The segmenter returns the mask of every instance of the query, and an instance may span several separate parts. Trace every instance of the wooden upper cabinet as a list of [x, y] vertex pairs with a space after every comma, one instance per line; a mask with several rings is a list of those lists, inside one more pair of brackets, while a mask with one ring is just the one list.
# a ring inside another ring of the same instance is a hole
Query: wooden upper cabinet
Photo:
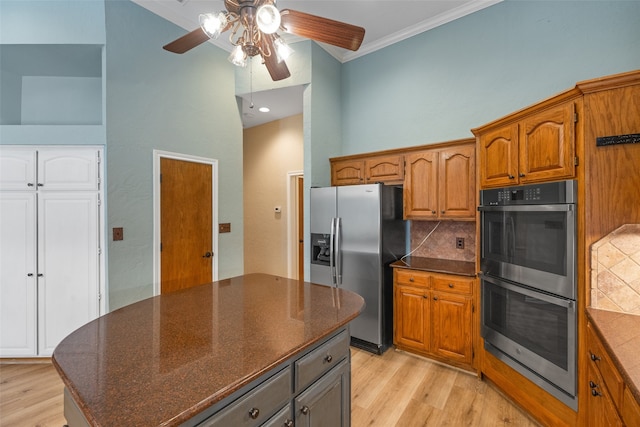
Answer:
[[360, 159], [356, 159], [352, 160], [343, 160], [331, 161], [331, 182], [332, 186], [364, 184], [364, 160]]
[[480, 182], [481, 188], [494, 187], [574, 178], [575, 174], [575, 103], [571, 101], [529, 114], [514, 123], [510, 123], [500, 127], [492, 127], [485, 130], [481, 129], [476, 131], [478, 142]]
[[450, 218], [454, 219], [461, 218], [475, 218], [476, 205], [475, 192], [475, 145], [469, 145], [444, 150], [439, 153], [439, 206], [441, 218]]
[[365, 155], [361, 157], [344, 159], [331, 159], [331, 184], [335, 186], [373, 183], [398, 184], [402, 184], [404, 176], [404, 157], [401, 153], [394, 155], [377, 156]]
[[381, 182], [389, 184], [390, 183], [402, 183], [404, 176], [404, 155], [389, 155], [389, 156], [366, 158], [364, 166], [366, 175], [365, 178], [367, 183], [374, 183]]
[[543, 111], [523, 120], [519, 130], [519, 177], [521, 183], [553, 180], [573, 177], [575, 173], [575, 139], [574, 124], [575, 110], [574, 103], [570, 102], [552, 109]]
[[434, 220], [439, 219], [475, 219], [475, 146], [471, 144], [454, 146], [442, 149], [427, 150], [405, 155], [406, 169], [404, 184], [404, 215], [406, 219]]
[[404, 214], [405, 218], [418, 219], [435, 219], [438, 215], [438, 152], [434, 150], [409, 154], [405, 156], [406, 169], [403, 192], [404, 206]]

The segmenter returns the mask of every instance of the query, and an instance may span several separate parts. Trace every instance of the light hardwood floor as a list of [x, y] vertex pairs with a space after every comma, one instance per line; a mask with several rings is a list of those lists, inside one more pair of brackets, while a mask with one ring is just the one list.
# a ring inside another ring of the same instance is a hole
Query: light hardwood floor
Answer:
[[[400, 426], [404, 427], [423, 426], [473, 426], [486, 427], [503, 426], [534, 427], [539, 426], [490, 385], [477, 379], [474, 375], [432, 362], [424, 358], [391, 349], [379, 357], [353, 347], [352, 352], [352, 427], [371, 426]], [[63, 384], [51, 363], [34, 364], [0, 364], [0, 426], [13, 427], [55, 426], [60, 427], [66, 423], [63, 414]]]

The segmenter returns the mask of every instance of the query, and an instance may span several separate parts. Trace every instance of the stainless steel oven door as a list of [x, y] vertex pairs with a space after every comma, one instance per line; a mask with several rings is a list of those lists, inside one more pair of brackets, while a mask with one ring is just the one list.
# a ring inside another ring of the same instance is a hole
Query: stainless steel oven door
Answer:
[[551, 205], [483, 206], [479, 208], [481, 215], [481, 270], [484, 274], [502, 278], [575, 300], [576, 243], [575, 204], [556, 204]]
[[497, 356], [567, 404], [573, 403], [576, 392], [576, 310], [575, 301], [546, 294], [482, 275], [482, 335], [486, 343], [498, 350]]

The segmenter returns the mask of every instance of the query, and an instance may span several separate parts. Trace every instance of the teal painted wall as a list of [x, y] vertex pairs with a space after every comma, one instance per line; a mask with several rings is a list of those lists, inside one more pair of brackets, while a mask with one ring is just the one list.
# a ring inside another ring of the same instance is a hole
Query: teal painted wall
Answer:
[[184, 34], [184, 30], [130, 2], [108, 0], [106, 4], [107, 46], [107, 103], [108, 227], [124, 227], [124, 241], [109, 242], [109, 284], [111, 309], [152, 295], [153, 287], [152, 245], [153, 241], [153, 201], [152, 186], [153, 149], [217, 159], [219, 167], [219, 191], [218, 198], [219, 222], [231, 222], [232, 232], [219, 235], [219, 279], [243, 273], [242, 127], [234, 93], [234, 69], [227, 61], [228, 53], [210, 44], [204, 44], [182, 56], [163, 51], [162, 45]]
[[446, 141], [474, 136], [469, 130], [572, 87], [579, 81], [640, 68], [640, 1], [529, 1], [507, 0], [468, 16], [349, 62], [343, 65], [343, 138], [342, 155]]

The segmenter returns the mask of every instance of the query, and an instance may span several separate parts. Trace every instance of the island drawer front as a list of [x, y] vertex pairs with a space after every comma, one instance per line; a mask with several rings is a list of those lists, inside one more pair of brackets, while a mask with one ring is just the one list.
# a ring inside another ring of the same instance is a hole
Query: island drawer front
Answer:
[[403, 269], [397, 268], [394, 269], [396, 276], [396, 281], [403, 284], [414, 285], [430, 286], [430, 281], [431, 275], [426, 272], [408, 269]]
[[291, 397], [291, 368], [287, 367], [282, 371], [261, 384], [233, 403], [226, 409], [224, 409], [203, 422], [200, 426], [207, 427], [223, 427], [234, 426], [247, 427], [260, 426], [273, 414], [274, 409], [281, 408], [288, 402]]
[[319, 347], [295, 362], [295, 393], [303, 389], [332, 368], [349, 355], [349, 349], [350, 337], [346, 329]]

